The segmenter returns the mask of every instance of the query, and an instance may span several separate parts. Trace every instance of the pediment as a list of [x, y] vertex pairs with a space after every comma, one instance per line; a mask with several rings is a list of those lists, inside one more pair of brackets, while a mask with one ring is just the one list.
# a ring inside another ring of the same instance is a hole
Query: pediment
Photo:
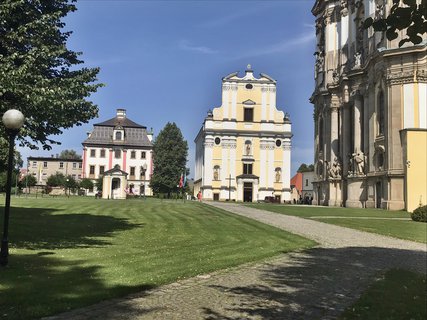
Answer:
[[257, 103], [253, 101], [254, 100], [248, 99], [244, 101], [243, 100], [243, 104], [248, 105], [254, 105]]

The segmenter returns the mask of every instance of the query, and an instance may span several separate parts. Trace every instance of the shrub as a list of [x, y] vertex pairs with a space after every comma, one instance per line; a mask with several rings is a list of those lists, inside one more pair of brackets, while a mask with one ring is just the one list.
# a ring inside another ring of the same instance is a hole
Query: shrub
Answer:
[[421, 206], [414, 210], [411, 214], [411, 216], [412, 220], [417, 221], [423, 222], [427, 222], [427, 205], [423, 206]]

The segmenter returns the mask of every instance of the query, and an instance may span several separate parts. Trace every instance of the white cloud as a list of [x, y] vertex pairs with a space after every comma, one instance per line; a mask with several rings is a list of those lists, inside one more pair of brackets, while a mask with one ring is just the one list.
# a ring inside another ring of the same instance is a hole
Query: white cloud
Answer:
[[179, 47], [181, 50], [190, 51], [196, 52], [204, 54], [214, 54], [218, 52], [218, 51], [215, 50], [205, 46], [198, 46], [194, 45], [190, 42], [186, 40], [181, 40], [179, 43]]
[[300, 47], [310, 43], [314, 43], [315, 39], [315, 35], [313, 31], [308, 32], [310, 33], [305, 33], [295, 37], [291, 39], [281, 41], [275, 44], [259, 49], [247, 52], [247, 54], [240, 55], [238, 58], [247, 57], [253, 57], [266, 55], [278, 53], [282, 53], [296, 50]]

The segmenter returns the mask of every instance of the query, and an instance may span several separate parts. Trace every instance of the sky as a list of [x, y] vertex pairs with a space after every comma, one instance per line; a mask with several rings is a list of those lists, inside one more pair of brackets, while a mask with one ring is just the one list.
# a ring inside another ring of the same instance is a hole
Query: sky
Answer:
[[153, 129], [155, 137], [167, 122], [175, 122], [181, 130], [189, 146], [188, 167], [192, 178], [194, 171], [195, 138], [209, 110], [221, 105], [221, 78], [232, 72], [239, 71], [242, 77], [247, 64], [251, 64], [255, 75], [266, 73], [277, 81], [277, 108], [290, 114], [293, 135], [291, 172], [295, 173], [301, 163], [313, 163], [313, 106], [308, 101], [314, 89], [314, 63], [315, 39], [314, 18], [310, 12], [315, 0], [258, 0], [229, 0], [225, 1], [209, 0], [190, 1], [174, 0], [163, 1], [147, 0], [78, 0], [76, 12], [71, 13], [65, 18], [66, 26], [63, 30], [73, 32], [67, 43], [69, 49], [82, 52], [81, 58], [87, 67], [101, 67], [98, 80], [106, 85], [89, 98], [99, 107], [99, 117], [82, 126], [66, 130], [62, 135], [53, 138], [63, 143], [49, 151], [20, 148], [24, 160], [29, 156], [48, 156], [59, 153], [65, 149], [73, 149], [82, 154], [82, 143], [94, 124], [114, 117], [118, 108], [126, 109], [127, 117], [140, 124]]

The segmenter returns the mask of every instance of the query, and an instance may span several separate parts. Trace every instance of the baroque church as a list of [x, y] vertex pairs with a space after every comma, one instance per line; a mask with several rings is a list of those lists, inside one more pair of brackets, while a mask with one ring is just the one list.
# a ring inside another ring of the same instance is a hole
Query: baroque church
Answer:
[[291, 155], [291, 123], [288, 115], [276, 108], [276, 81], [266, 74], [261, 73], [259, 78], [255, 77], [252, 69], [249, 64], [243, 77], [239, 77], [238, 72], [231, 73], [222, 79], [222, 105], [209, 112], [195, 140], [196, 150], [194, 194], [201, 193], [203, 199], [211, 200], [255, 202], [261, 200], [284, 202], [290, 201], [290, 177]]
[[395, 210], [405, 209], [409, 211], [427, 203], [427, 174], [426, 170], [427, 126], [426, 96], [427, 92], [427, 62], [426, 37], [420, 45], [406, 44], [399, 48], [399, 41], [405, 37], [405, 30], [399, 32], [399, 37], [391, 42], [382, 33], [362, 28], [363, 21], [369, 17], [378, 18], [387, 16], [392, 5], [391, 0], [317, 0], [312, 10], [316, 20], [317, 49], [315, 53], [315, 88], [310, 101], [314, 104], [315, 140], [315, 163], [314, 204], [353, 207], [371, 207]]

